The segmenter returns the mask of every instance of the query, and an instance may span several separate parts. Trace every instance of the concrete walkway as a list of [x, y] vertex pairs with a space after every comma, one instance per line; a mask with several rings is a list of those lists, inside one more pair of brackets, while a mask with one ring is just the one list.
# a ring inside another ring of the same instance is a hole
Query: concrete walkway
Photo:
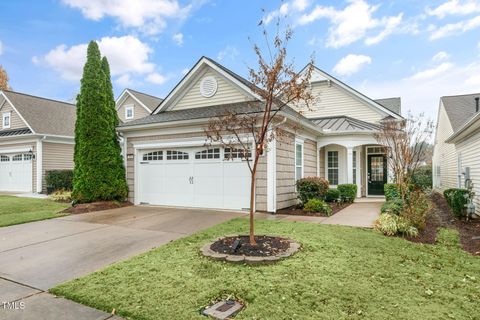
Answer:
[[372, 228], [374, 221], [380, 216], [380, 209], [385, 199], [379, 198], [375, 198], [370, 201], [366, 198], [354, 203], [330, 217], [306, 216], [302, 216], [279, 214], [270, 214], [262, 213], [256, 214], [256, 219], [291, 221], [308, 222], [324, 224], [329, 224], [350, 226], [368, 228]]

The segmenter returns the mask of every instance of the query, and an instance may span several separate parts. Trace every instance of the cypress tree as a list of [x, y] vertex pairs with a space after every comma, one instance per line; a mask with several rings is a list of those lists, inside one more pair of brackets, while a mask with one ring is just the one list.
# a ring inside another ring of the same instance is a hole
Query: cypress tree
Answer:
[[74, 155], [75, 171], [74, 169], [73, 198], [78, 202], [90, 202], [102, 200], [125, 200], [128, 190], [125, 178], [125, 172], [115, 129], [116, 124], [112, 112], [115, 108], [113, 98], [112, 86], [109, 73], [108, 63], [105, 58], [105, 67], [102, 61], [100, 52], [96, 41], [91, 41], [88, 46], [86, 63], [84, 67], [81, 82], [80, 93], [77, 97], [77, 117], [75, 130], [76, 138], [76, 143]]

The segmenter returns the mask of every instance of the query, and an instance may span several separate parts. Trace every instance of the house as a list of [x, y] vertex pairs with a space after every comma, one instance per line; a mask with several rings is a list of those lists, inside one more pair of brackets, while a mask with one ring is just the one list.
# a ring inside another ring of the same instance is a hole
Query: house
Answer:
[[161, 103], [163, 99], [127, 88], [121, 94], [117, 99], [116, 102], [118, 116], [121, 122], [126, 122], [134, 120], [145, 117], [151, 114], [154, 109]]
[[0, 113], [1, 117], [0, 130], [0, 191], [15, 192], [41, 192], [46, 190], [45, 175], [46, 171], [57, 169], [73, 169], [74, 130], [76, 114], [75, 105], [68, 103], [34, 96], [18, 92], [3, 90], [0, 94]]
[[477, 213], [480, 213], [480, 101], [480, 93], [441, 97], [439, 107], [434, 149], [432, 162], [433, 172], [433, 185], [436, 190], [442, 191], [449, 188], [464, 188], [466, 178], [470, 178], [474, 184], [475, 200]]
[[[185, 76], [148, 116], [123, 123], [117, 128], [123, 140], [130, 200], [136, 204], [143, 204], [228, 209], [247, 209], [249, 205], [249, 191], [250, 173], [246, 163], [239, 156], [238, 150], [230, 148], [224, 149], [217, 145], [205, 146], [206, 137], [204, 131], [210, 118], [223, 114], [228, 110], [239, 114], [251, 112], [260, 102], [250, 82], [211, 59], [203, 56]], [[358, 196], [383, 196], [383, 186], [388, 180], [387, 160], [382, 147], [378, 145], [374, 135], [383, 119], [401, 119], [400, 98], [373, 100], [316, 67], [311, 80], [311, 88], [317, 98], [314, 107], [306, 109], [300, 105], [287, 107], [277, 114], [283, 133], [282, 138], [271, 142], [267, 153], [261, 156], [256, 182], [255, 197], [255, 210], [272, 212], [297, 204], [295, 185], [297, 179], [309, 176], [326, 177], [333, 188], [342, 183], [355, 183], [358, 187]], [[126, 106], [119, 99], [118, 109], [121, 114]], [[291, 124], [298, 126], [299, 130], [291, 130]]]

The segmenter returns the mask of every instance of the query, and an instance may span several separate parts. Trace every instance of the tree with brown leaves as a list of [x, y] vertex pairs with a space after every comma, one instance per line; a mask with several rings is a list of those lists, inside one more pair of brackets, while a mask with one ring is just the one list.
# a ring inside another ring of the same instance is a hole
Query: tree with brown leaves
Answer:
[[404, 201], [415, 172], [423, 163], [429, 150], [429, 143], [431, 139], [434, 127], [432, 119], [425, 119], [423, 113], [415, 117], [410, 112], [406, 118], [401, 120], [393, 119], [387, 119], [382, 121], [380, 130], [375, 135], [376, 140], [383, 146], [387, 155], [389, 166], [394, 178], [394, 182], [398, 184], [401, 197]]
[[251, 174], [250, 190], [249, 233], [249, 240], [252, 245], [256, 244], [254, 233], [254, 215], [256, 176], [260, 157], [267, 151], [268, 143], [281, 136], [280, 124], [284, 125], [278, 116], [281, 111], [287, 108], [289, 104], [299, 104], [307, 106], [312, 99], [309, 83], [314, 66], [312, 61], [301, 73], [297, 72], [292, 61], [287, 61], [287, 46], [292, 37], [292, 31], [288, 27], [284, 33], [279, 31], [279, 21], [277, 21], [277, 32], [271, 44], [265, 27], [261, 24], [265, 41], [265, 49], [254, 43], [253, 48], [259, 64], [257, 68], [249, 68], [249, 79], [251, 83], [250, 87], [254, 94], [258, 97], [258, 101], [249, 103], [247, 109], [243, 112], [228, 111], [222, 115], [211, 119], [205, 131], [208, 143], [220, 144], [227, 150], [236, 150], [247, 163]]
[[11, 89], [8, 83], [9, 79], [8, 75], [5, 69], [0, 64], [0, 90], [11, 90]]

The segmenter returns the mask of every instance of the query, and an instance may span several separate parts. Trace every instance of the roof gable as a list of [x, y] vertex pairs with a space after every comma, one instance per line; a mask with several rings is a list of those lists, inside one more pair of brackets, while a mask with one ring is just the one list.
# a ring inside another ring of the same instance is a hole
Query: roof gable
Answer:
[[150, 113], [164, 100], [158, 97], [137, 91], [132, 89], [126, 88], [116, 100], [116, 105], [117, 111], [121, 107], [123, 102], [129, 97], [133, 98], [133, 99], [149, 113]]
[[475, 98], [480, 97], [480, 93], [474, 93], [476, 94], [471, 94], [452, 96], [445, 96], [440, 98], [448, 118], [455, 133], [458, 129], [476, 114], [476, 110], [475, 109], [476, 105]]
[[[202, 57], [194, 66], [166, 97], [153, 113], [154, 114], [168, 110], [177, 110], [177, 103], [180, 109], [184, 109], [192, 107], [202, 107], [227, 103], [247, 101], [255, 100], [260, 98], [251, 90], [251, 84], [250, 82], [210, 59], [206, 57]], [[217, 93], [210, 98], [205, 98], [200, 95], [199, 88], [202, 77], [207, 75], [214, 77], [217, 83]], [[181, 101], [185, 97], [190, 93], [198, 98], [191, 107], [187, 105], [187, 101]]]

